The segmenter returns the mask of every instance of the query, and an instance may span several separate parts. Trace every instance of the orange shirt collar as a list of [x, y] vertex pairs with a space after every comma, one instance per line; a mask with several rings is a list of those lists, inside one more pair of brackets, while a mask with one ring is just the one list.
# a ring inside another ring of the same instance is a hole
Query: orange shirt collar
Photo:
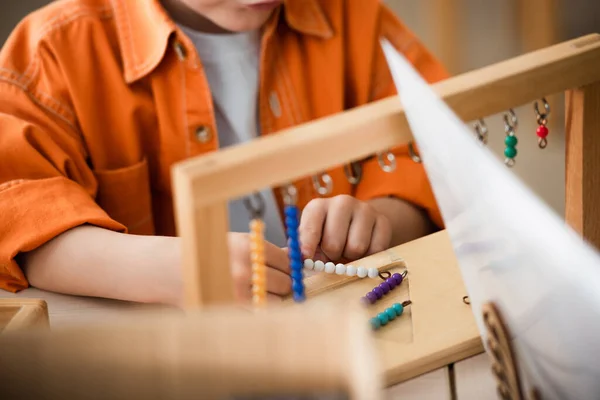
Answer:
[[[119, 39], [124, 69], [125, 80], [130, 83], [142, 78], [153, 70], [163, 59], [171, 34], [176, 31], [176, 26], [161, 6], [159, 0], [110, 0], [113, 8]], [[283, 9], [285, 20], [289, 27], [304, 34], [316, 36], [322, 38], [329, 38], [333, 36], [333, 30], [318, 0], [285, 0]], [[279, 18], [271, 18], [268, 24], [277, 24]]]

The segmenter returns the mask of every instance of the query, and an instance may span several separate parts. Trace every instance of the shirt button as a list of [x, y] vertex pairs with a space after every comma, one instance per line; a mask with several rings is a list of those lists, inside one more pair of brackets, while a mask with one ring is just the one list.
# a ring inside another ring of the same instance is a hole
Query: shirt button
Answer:
[[206, 126], [201, 126], [197, 128], [196, 129], [195, 133], [197, 141], [201, 143], [206, 143], [210, 141], [212, 137], [210, 128]]

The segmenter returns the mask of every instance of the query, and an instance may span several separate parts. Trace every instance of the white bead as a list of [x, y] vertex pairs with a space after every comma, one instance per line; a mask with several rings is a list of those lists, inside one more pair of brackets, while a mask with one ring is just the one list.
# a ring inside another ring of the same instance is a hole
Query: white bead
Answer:
[[377, 278], [379, 274], [377, 268], [372, 267], [368, 269], [368, 274], [369, 278]]
[[336, 265], [336, 267], [335, 271], [337, 275], [342, 275], [346, 274], [346, 266], [343, 264], [340, 263]]
[[328, 273], [332, 273], [334, 272], [336, 268], [335, 264], [331, 262], [327, 262], [325, 265], [325, 272]]
[[351, 265], [347, 265], [346, 268], [346, 275], [349, 276], [355, 276], [357, 273], [357, 269], [355, 266]]
[[357, 275], [359, 278], [363, 278], [367, 277], [368, 273], [367, 269], [364, 267], [363, 266], [359, 266], [357, 269]]
[[322, 261], [319, 260], [314, 262], [314, 270], [318, 272], [324, 271], [325, 265], [323, 261]]
[[309, 259], [305, 259], [304, 264], [304, 268], [311, 270], [314, 269], [315, 264], [313, 260]]

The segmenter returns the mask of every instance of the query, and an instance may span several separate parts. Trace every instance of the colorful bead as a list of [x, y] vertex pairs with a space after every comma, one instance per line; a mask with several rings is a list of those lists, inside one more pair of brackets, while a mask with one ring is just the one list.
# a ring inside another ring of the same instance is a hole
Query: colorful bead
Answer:
[[335, 268], [335, 273], [338, 275], [345, 275], [346, 273], [346, 267], [344, 264], [338, 263]]
[[347, 265], [346, 271], [346, 275], [349, 276], [355, 276], [357, 273], [357, 269], [355, 266], [351, 265]]
[[514, 147], [518, 144], [518, 140], [516, 136], [506, 136], [505, 139], [505, 145], [509, 147]]
[[390, 286], [390, 290], [393, 290], [397, 285], [396, 281], [392, 278], [390, 278], [392, 277], [388, 278], [384, 281]]
[[377, 295], [373, 292], [371, 291], [366, 294], [364, 298], [366, 298], [370, 304], [374, 304], [378, 299]]
[[367, 277], [368, 273], [368, 271], [365, 267], [361, 266], [357, 267], [357, 275], [359, 278], [363, 278]]
[[391, 289], [390, 285], [386, 282], [382, 282], [379, 286], [379, 288], [384, 292], [382, 293], [387, 294]]
[[324, 271], [325, 267], [325, 263], [322, 261], [319, 260], [314, 262], [314, 270], [318, 272], [320, 272]]
[[395, 303], [392, 307], [396, 313], [398, 315], [396, 316], [400, 316], [404, 313], [403, 312], [404, 307], [399, 303]]
[[393, 278], [396, 282], [397, 286], [399, 286], [402, 282], [404, 278], [402, 274], [396, 273], [394, 273], [391, 277], [392, 280]]
[[382, 326], [385, 326], [389, 321], [389, 317], [388, 317], [387, 313], [383, 312], [378, 314], [377, 317], [381, 323]]
[[513, 147], [506, 147], [504, 153], [505, 156], [510, 159], [515, 158], [517, 154], [517, 149]]
[[371, 327], [372, 325], [373, 330], [375, 330], [379, 329], [382, 325], [381, 326], [381, 322], [378, 317], [374, 317], [370, 319]]
[[541, 138], [545, 138], [547, 137], [549, 133], [549, 129], [544, 125], [540, 125], [537, 129], [536, 132], [537, 136]]
[[393, 308], [389, 308], [385, 310], [386, 315], [387, 314], [390, 321], [394, 320], [397, 316], [396, 312]]
[[335, 270], [335, 264], [332, 262], [327, 262], [325, 265], [325, 272], [330, 274], [334, 272]]

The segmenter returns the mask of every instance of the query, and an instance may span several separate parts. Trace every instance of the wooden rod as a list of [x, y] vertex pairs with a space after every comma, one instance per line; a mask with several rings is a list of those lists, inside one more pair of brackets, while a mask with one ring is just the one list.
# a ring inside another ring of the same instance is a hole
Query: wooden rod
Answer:
[[[351, 161], [360, 159], [409, 141], [411, 136], [400, 102], [394, 96], [380, 101], [283, 131], [279, 134], [261, 138], [211, 154], [186, 160], [174, 166], [173, 171], [174, 180], [187, 179], [190, 183], [196, 207], [208, 205], [238, 197], [262, 188], [280, 185]], [[516, 106], [537, 100], [544, 96], [600, 81], [600, 35], [594, 34], [543, 49], [449, 79], [434, 85], [434, 89], [461, 118], [467, 121], [495, 114]]]
[[566, 178], [566, 194], [565, 215], [567, 223], [598, 249], [600, 249], [600, 109], [600, 82], [566, 92], [566, 164], [565, 168]]

